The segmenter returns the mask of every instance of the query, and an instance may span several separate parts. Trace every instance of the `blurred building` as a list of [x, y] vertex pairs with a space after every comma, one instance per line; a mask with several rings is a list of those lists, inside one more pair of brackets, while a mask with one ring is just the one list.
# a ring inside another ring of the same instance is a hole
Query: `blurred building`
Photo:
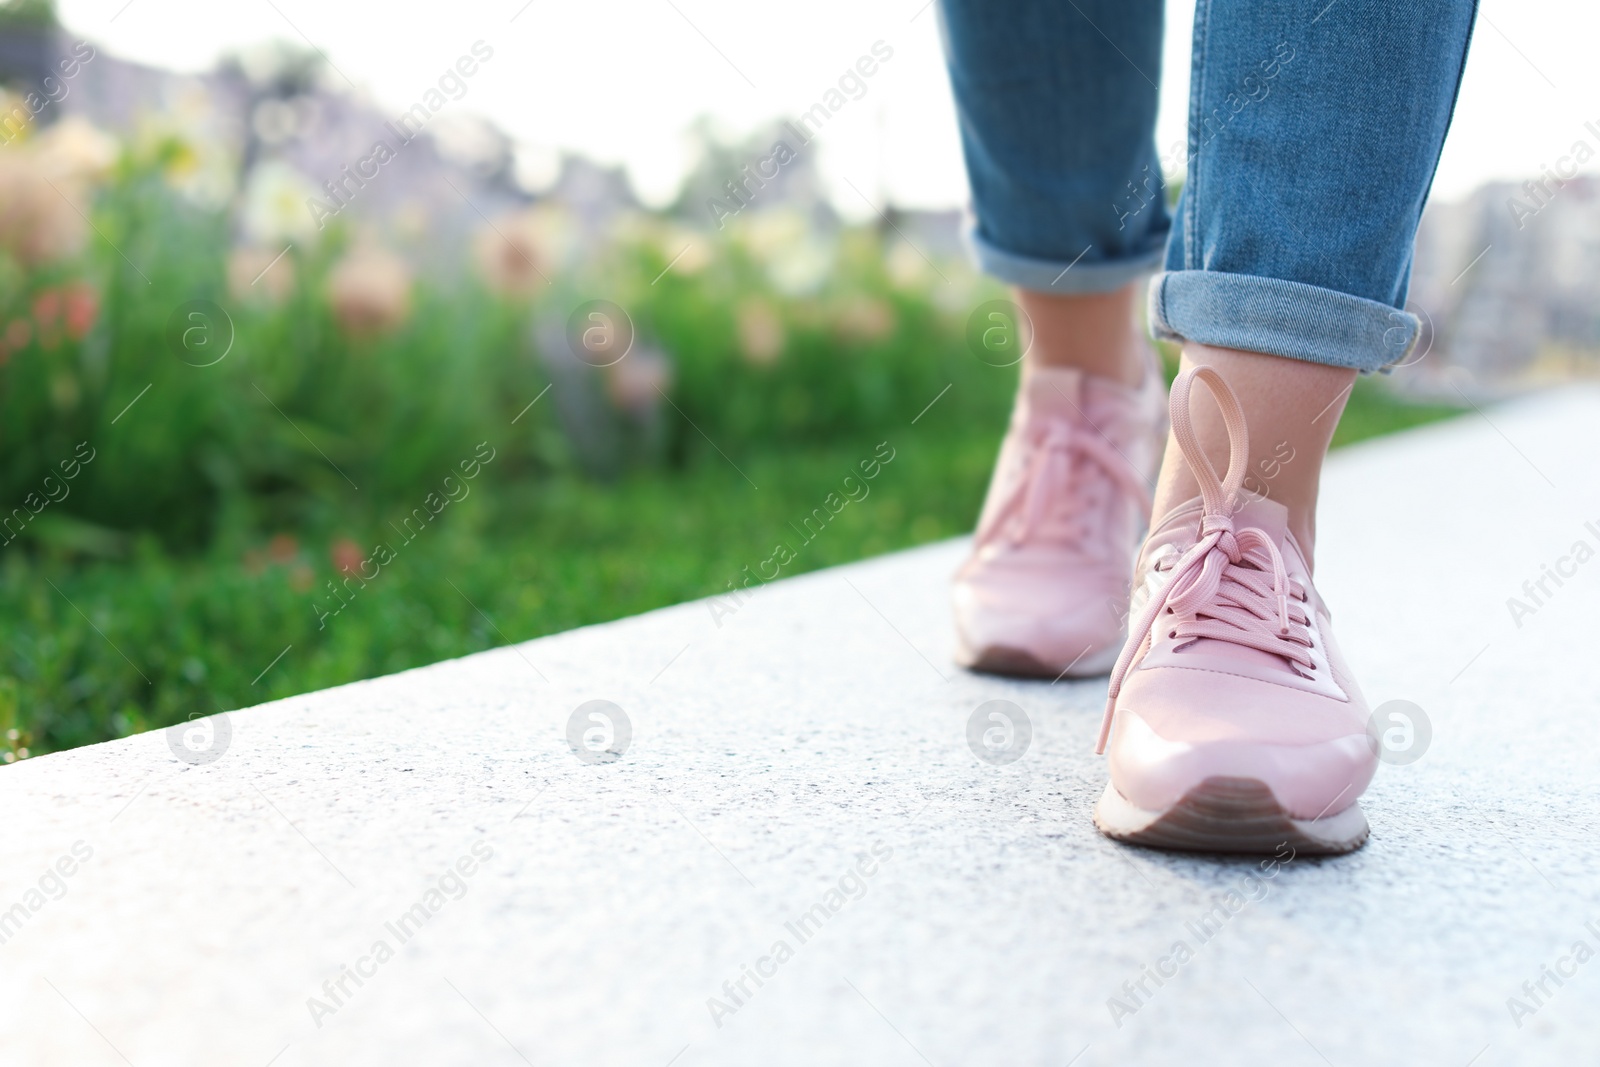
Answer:
[[[97, 49], [33, 120], [41, 128], [74, 114], [124, 138], [135, 138], [154, 126], [196, 142], [206, 155], [226, 155], [232, 172], [231, 189], [245, 196], [258, 172], [293, 175], [300, 201], [316, 196], [344, 221], [433, 239], [466, 238], [492, 219], [533, 199], [514, 179], [513, 146], [500, 131], [470, 114], [470, 99], [459, 105], [451, 101], [416, 135], [407, 139], [396, 127], [398, 116], [350, 88], [314, 54], [274, 44], [223, 61], [215, 70], [197, 75], [175, 73], [123, 60]], [[37, 90], [78, 43], [75, 37], [52, 27], [0, 25], [0, 83], [20, 97]], [[382, 140], [396, 153], [372, 178], [361, 182], [349, 176]], [[304, 220], [316, 226], [309, 206]]]
[[1433, 321], [1433, 351], [1415, 369], [1423, 379], [1446, 368], [1460, 368], [1485, 387], [1531, 384], [1577, 376], [1600, 376], [1600, 179], [1584, 175], [1557, 185], [1489, 183], [1462, 202], [1428, 206], [1417, 239], [1410, 305]]

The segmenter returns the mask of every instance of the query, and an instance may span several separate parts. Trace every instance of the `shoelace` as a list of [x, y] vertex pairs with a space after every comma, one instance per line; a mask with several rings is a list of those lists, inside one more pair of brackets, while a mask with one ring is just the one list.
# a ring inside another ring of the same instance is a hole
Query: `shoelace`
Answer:
[[[1277, 655], [1300, 667], [1313, 668], [1305, 588], [1288, 577], [1280, 551], [1271, 536], [1257, 526], [1235, 529], [1233, 515], [1241, 503], [1241, 488], [1249, 460], [1247, 424], [1236, 396], [1218, 371], [1208, 366], [1197, 366], [1182, 371], [1171, 388], [1171, 423], [1173, 435], [1202, 491], [1202, 518], [1198, 541], [1177, 560], [1162, 591], [1152, 596], [1131, 631], [1112, 673], [1096, 753], [1103, 753], [1110, 735], [1116, 699], [1135, 655], [1164, 613], [1170, 612], [1178, 620], [1169, 626], [1174, 637], [1222, 640]], [[1196, 379], [1207, 384], [1220, 408], [1229, 439], [1227, 474], [1220, 480], [1197, 440], [1192, 423], [1189, 394]]]
[[[1023, 473], [1012, 491], [977, 534], [978, 543], [986, 543], [1003, 531], [1012, 545], [1021, 543], [1040, 527], [1057, 487], [1066, 484], [1059, 498], [1073, 502], [1072, 513], [1081, 516], [1089, 506], [1082, 493], [1088, 487], [1081, 475], [1074, 479], [1074, 456], [1089, 460], [1137, 501], [1147, 519], [1152, 506], [1151, 497], [1126, 460], [1098, 429], [1058, 419], [1050, 422], [1040, 440], [1030, 446]], [[1076, 537], [1083, 535], [1079, 522]]]

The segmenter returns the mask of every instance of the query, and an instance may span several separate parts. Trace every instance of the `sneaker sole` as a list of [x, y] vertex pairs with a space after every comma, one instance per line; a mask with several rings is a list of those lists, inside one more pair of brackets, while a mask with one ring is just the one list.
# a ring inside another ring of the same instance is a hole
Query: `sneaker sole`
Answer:
[[1092, 653], [1087, 652], [1072, 663], [1052, 666], [1043, 662], [1027, 651], [1007, 646], [986, 646], [975, 653], [963, 646], [958, 649], [956, 659], [958, 665], [974, 671], [1015, 677], [1057, 679], [1063, 676], [1076, 679], [1098, 677], [1110, 672], [1120, 654], [1122, 642], [1118, 642]]
[[1105, 836], [1127, 843], [1168, 850], [1221, 853], [1274, 854], [1286, 843], [1298, 855], [1340, 855], [1359, 849], [1369, 837], [1369, 824], [1357, 803], [1334, 815], [1309, 820], [1294, 818], [1285, 811], [1266, 784], [1253, 778], [1213, 777], [1202, 781], [1169, 809], [1157, 813], [1136, 807], [1109, 783], [1094, 810], [1095, 824]]

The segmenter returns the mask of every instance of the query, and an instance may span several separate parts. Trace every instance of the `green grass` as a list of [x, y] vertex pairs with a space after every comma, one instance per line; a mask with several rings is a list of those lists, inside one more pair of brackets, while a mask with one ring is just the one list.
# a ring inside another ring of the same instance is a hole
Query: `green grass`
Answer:
[[[450, 505], [408, 544], [385, 527], [341, 531], [336, 524], [297, 540], [223, 540], [201, 555], [178, 555], [147, 534], [124, 560], [86, 561], [45, 550], [0, 556], [0, 731], [18, 731], [2, 748], [34, 754], [77, 746], [225, 710], [399, 670], [720, 592], [771, 557], [780, 541], [796, 551], [783, 577], [950, 536], [971, 529], [1003, 424], [997, 416], [976, 421], [936, 407], [914, 427], [906, 420], [876, 436], [825, 446], [751, 448], [728, 460], [703, 447], [676, 471], [642, 469], [608, 485], [569, 474], [512, 481]], [[1336, 439], [1340, 444], [1448, 416], [1453, 408], [1412, 406], [1394, 398], [1379, 382], [1360, 382]], [[368, 550], [384, 539], [395, 557], [319, 627], [316, 605], [334, 606], [327, 584], [338, 577], [328, 546], [346, 535]], [[895, 456], [815, 538], [805, 543], [797, 529], [884, 442]]]
[[[737, 461], [759, 490], [713, 453], [680, 474], [641, 473], [609, 485], [564, 477], [450, 505], [409, 543], [389, 533], [394, 559], [368, 583], [351, 582], [347, 605], [319, 627], [317, 605], [336, 606], [326, 584], [337, 577], [326, 543], [280, 544], [276, 560], [264, 546], [220, 546], [202, 558], [175, 558], [146, 537], [127, 561], [83, 563], [9, 553], [0, 572], [0, 729], [18, 729], [13, 745], [35, 753], [81, 745], [206, 714], [398, 670], [722, 591], [770, 558], [781, 540], [796, 552], [785, 576], [956, 534], [970, 526], [984, 488], [993, 440], [945, 434], [931, 418], [886, 435], [894, 458], [871, 480], [850, 483], [859, 500], [850, 502], [807, 544], [796, 529], [832, 492], [845, 497], [844, 478], [875, 453], [876, 440], [792, 453], [754, 453]], [[258, 681], [253, 681], [287, 645], [293, 647]], [[369, 546], [385, 534], [377, 531], [359, 542]]]
[[1382, 378], [1363, 377], [1358, 379], [1333, 438], [1332, 447], [1336, 449], [1355, 442], [1440, 420], [1460, 414], [1463, 409], [1457, 406], [1409, 401], [1396, 396]]

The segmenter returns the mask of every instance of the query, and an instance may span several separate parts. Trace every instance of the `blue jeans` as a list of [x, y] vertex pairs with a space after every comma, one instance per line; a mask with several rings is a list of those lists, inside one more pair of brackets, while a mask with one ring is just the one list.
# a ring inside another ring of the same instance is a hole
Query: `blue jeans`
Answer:
[[[1154, 140], [1163, 17], [1161, 0], [940, 0], [942, 24], [976, 217], [971, 239], [980, 268], [1004, 281], [1039, 292], [1103, 292], [1118, 289], [1165, 262], [1150, 288], [1150, 326], [1158, 336], [1372, 371], [1404, 360], [1418, 340], [1420, 321], [1404, 309], [1415, 232], [1453, 110], [1476, 12], [1476, 0], [1197, 0], [1187, 143], [1158, 148]], [[1177, 209], [1168, 215], [1162, 165], [1186, 175]]]

